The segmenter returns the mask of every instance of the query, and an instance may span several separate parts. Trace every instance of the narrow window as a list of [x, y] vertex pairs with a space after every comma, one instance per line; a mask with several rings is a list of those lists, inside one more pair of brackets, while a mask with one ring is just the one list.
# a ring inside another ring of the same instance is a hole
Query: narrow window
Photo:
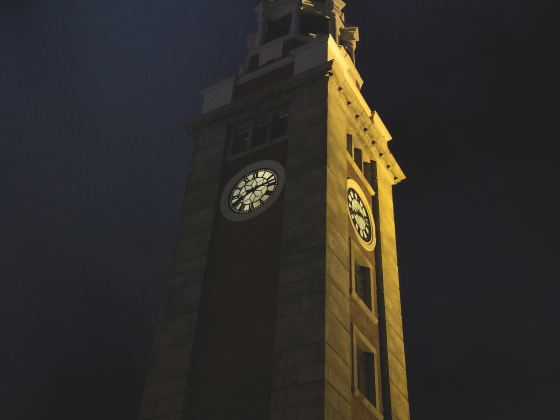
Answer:
[[365, 177], [372, 187], [374, 186], [375, 176], [375, 164], [372, 160], [372, 162], [364, 162], [363, 165], [363, 170]]
[[266, 143], [268, 139], [269, 125], [268, 120], [263, 122], [259, 122], [255, 123], [253, 130], [252, 142], [252, 147], [257, 147], [262, 145]]
[[354, 160], [359, 169], [362, 170], [362, 153], [361, 149], [355, 148], [354, 149]]
[[265, 40], [266, 43], [286, 35], [290, 33], [291, 23], [292, 19], [292, 15], [290, 14], [275, 20], [267, 22], [267, 30]]
[[347, 142], [346, 140], [347, 148], [347, 152], [351, 155], [349, 156], [353, 156], [353, 139], [351, 134], [347, 134]]
[[358, 391], [375, 407], [377, 406], [377, 402], [375, 384], [375, 357], [374, 353], [368, 352], [359, 348], [357, 349], [358, 379]]
[[355, 278], [355, 285], [356, 293], [359, 297], [369, 309], [372, 309], [371, 288], [371, 273], [369, 268], [364, 266], [356, 265]]
[[233, 131], [232, 140], [231, 150], [231, 154], [234, 155], [243, 152], [247, 150], [249, 145], [249, 136], [250, 132], [249, 127], [245, 126], [244, 127], [238, 128]]
[[288, 112], [279, 112], [273, 116], [272, 122], [271, 133], [271, 139], [273, 140], [287, 135], [288, 121]]

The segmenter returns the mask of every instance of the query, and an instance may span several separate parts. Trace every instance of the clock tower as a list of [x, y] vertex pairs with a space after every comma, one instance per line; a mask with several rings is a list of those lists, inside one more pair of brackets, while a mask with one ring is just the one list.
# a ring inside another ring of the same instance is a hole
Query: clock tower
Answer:
[[203, 90], [202, 113], [186, 126], [195, 143], [175, 249], [162, 302], [140, 415], [142, 420], [408, 420], [409, 412], [392, 193], [394, 186], [405, 178], [388, 147], [391, 137], [377, 112], [372, 110], [361, 94], [362, 79], [354, 64], [359, 31], [345, 21], [343, 0], [270, 0], [257, 3], [258, 30], [247, 38], [249, 52], [237, 74]]

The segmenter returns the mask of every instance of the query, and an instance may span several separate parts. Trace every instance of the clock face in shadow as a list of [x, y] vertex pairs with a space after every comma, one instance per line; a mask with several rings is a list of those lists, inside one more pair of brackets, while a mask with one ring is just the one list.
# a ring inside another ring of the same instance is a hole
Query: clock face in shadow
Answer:
[[233, 176], [224, 189], [222, 194], [221, 203], [221, 210], [224, 217], [231, 221], [244, 221], [255, 217], [261, 214], [269, 208], [279, 197], [283, 188], [285, 181], [285, 171], [282, 165], [275, 161], [270, 161], [260, 161], [246, 167]]
[[368, 250], [372, 250], [375, 246], [375, 229], [372, 217], [371, 208], [365, 194], [364, 193], [356, 182], [352, 180], [348, 180], [347, 187], [347, 204], [349, 217], [354, 230], [358, 236], [362, 245]]

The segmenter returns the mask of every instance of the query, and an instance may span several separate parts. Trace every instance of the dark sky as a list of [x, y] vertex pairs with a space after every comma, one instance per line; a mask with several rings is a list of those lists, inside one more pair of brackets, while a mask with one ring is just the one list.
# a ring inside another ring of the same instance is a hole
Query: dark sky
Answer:
[[[182, 123], [200, 110], [200, 89], [235, 71], [245, 52], [245, 35], [255, 29], [251, 1], [125, 0], [88, 1], [0, 0], [0, 418], [8, 420], [136, 420], [147, 359], [167, 265], [170, 257], [190, 155], [190, 145]], [[557, 25], [550, 2], [511, 0], [348, 0], [347, 18], [362, 29], [357, 64], [366, 82], [364, 95], [385, 121], [393, 135], [392, 149], [410, 179], [396, 188], [396, 203], [402, 291], [413, 420], [551, 420], [560, 418], [559, 311], [557, 168], [558, 106], [553, 58], [558, 54], [553, 32]]]

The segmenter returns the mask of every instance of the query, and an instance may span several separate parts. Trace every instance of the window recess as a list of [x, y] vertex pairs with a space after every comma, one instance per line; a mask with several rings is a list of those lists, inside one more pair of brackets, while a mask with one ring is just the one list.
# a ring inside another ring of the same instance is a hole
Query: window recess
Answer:
[[375, 407], [377, 407], [376, 389], [375, 378], [376, 380], [375, 357], [375, 353], [367, 351], [358, 346], [357, 351], [357, 375], [358, 373], [357, 387], [360, 394]]
[[273, 141], [280, 140], [287, 136], [288, 132], [288, 123], [289, 115], [287, 110], [279, 110], [258, 119], [253, 122], [243, 124], [233, 128], [231, 131], [229, 143], [229, 156], [234, 156], [249, 152], [250, 150], [264, 147]]
[[266, 22], [267, 31], [266, 29], [265, 43], [267, 43], [290, 33], [292, 18], [292, 14], [288, 14], [278, 19]]
[[359, 330], [355, 324], [352, 324], [352, 355], [353, 369], [352, 392], [377, 419], [382, 419], [382, 406], [379, 372], [378, 350]]
[[255, 54], [251, 56], [248, 63], [247, 71], [250, 72], [254, 71], [258, 69], [259, 65], [260, 54]]
[[347, 142], [346, 140], [347, 150], [348, 154], [353, 157], [353, 138], [351, 134], [347, 134]]
[[355, 271], [355, 290], [357, 295], [362, 302], [371, 310], [373, 309], [372, 294], [372, 283], [371, 272], [370, 268], [356, 264]]
[[271, 136], [271, 140], [273, 140], [287, 135], [288, 123], [288, 114], [285, 110], [274, 114], [272, 118]]
[[363, 169], [362, 163], [363, 165], [362, 157], [362, 150], [358, 148], [354, 148], [354, 160], [356, 164], [360, 170], [361, 172]]
[[256, 147], [260, 146], [264, 144], [268, 141], [269, 135], [269, 121], [262, 121], [254, 124], [252, 139], [251, 144], [252, 147]]
[[301, 16], [300, 27], [300, 35], [328, 35], [330, 32], [330, 19], [327, 17], [317, 13], [309, 12], [302, 12]]
[[376, 173], [376, 168], [374, 160], [369, 162], [364, 162], [363, 165], [363, 172], [365, 177], [371, 186], [374, 187], [375, 183]]
[[243, 126], [234, 130], [232, 134], [231, 149], [231, 154], [238, 154], [243, 152], [247, 150], [249, 146], [250, 130], [250, 126]]

